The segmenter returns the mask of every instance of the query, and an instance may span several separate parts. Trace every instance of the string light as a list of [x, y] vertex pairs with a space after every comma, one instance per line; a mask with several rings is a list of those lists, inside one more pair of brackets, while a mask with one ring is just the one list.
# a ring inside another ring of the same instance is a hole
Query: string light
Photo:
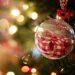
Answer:
[[39, 75], [37, 73], [33, 73], [30, 75]]
[[51, 75], [57, 75], [56, 72], [52, 72]]
[[38, 17], [38, 13], [34, 12], [31, 14], [31, 18], [34, 20], [36, 20]]
[[25, 64], [29, 64], [27, 62], [23, 62]]
[[12, 9], [11, 11], [11, 15], [14, 16], [19, 16], [20, 14], [20, 10], [16, 9]]
[[61, 71], [62, 73], [64, 70], [64, 68], [62, 68]]
[[29, 71], [29, 67], [27, 66], [23, 66], [21, 69], [22, 72], [27, 73]]
[[9, 30], [8, 30], [11, 35], [16, 33], [18, 29], [17, 28], [15, 25], [13, 25], [9, 27]]
[[19, 22], [23, 22], [24, 20], [24, 16], [23, 15], [19, 15], [17, 18], [18, 23]]
[[36, 68], [32, 68], [31, 72], [34, 73], [36, 73], [37, 72]]
[[15, 73], [11, 71], [12, 72], [7, 72], [7, 74], [5, 75], [15, 75]]
[[26, 4], [23, 4], [22, 6], [23, 10], [26, 10], [30, 7]]

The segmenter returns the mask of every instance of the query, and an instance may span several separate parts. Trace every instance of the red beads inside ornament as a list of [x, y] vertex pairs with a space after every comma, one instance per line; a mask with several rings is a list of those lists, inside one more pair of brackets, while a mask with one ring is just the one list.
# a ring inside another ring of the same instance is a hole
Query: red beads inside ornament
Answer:
[[48, 20], [44, 22], [38, 27], [36, 32], [35, 35], [35, 43], [37, 47], [40, 51], [43, 56], [50, 59], [59, 59], [64, 57], [72, 51], [74, 44], [74, 32], [70, 25], [69, 25], [63, 21], [58, 21], [53, 19], [49, 19], [51, 20]]

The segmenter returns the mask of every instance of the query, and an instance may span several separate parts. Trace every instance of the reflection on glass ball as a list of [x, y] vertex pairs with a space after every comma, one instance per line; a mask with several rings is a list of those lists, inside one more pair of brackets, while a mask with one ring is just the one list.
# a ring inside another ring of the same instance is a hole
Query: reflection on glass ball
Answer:
[[58, 20], [51, 19], [47, 20], [40, 24], [40, 25], [37, 29], [36, 33], [35, 34], [35, 43], [37, 47], [40, 51], [43, 56], [49, 59], [59, 59], [64, 57], [70, 53], [73, 49], [74, 45], [74, 32], [71, 26], [69, 25], [65, 22], [60, 20], [61, 21]]

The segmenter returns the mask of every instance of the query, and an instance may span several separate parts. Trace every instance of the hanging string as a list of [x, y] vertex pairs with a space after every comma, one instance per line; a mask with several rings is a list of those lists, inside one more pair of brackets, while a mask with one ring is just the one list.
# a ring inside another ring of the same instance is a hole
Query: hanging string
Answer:
[[61, 9], [65, 10], [67, 7], [67, 3], [68, 5], [69, 0], [60, 0], [60, 5]]

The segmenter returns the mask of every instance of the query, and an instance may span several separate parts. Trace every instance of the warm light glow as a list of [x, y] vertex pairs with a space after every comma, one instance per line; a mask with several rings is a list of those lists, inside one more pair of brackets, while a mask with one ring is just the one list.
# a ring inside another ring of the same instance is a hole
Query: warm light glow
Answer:
[[31, 15], [31, 17], [34, 21], [35, 20], [38, 18], [38, 14], [35, 12], [34, 11]]
[[23, 66], [21, 69], [22, 72], [27, 73], [29, 71], [29, 67], [27, 66]]
[[13, 26], [10, 26], [8, 31], [9, 31], [10, 34], [15, 34], [17, 31], [18, 30], [16, 26], [15, 25], [11, 25]]
[[34, 73], [36, 73], [37, 72], [36, 68], [32, 68], [31, 72]]
[[56, 72], [52, 72], [51, 75], [57, 75]]
[[0, 75], [3, 75], [2, 71], [0, 71]]
[[39, 75], [37, 73], [33, 73], [30, 75]]
[[22, 6], [23, 10], [26, 10], [30, 7], [26, 4], [23, 4]]
[[19, 16], [20, 15], [20, 11], [17, 9], [12, 9], [11, 11], [11, 15], [15, 16]]
[[38, 26], [36, 26], [33, 30], [35, 33], [37, 30]]
[[16, 47], [18, 45], [16, 41], [12, 39], [9, 41], [9, 45], [12, 47]]
[[60, 21], [61, 17], [57, 15], [56, 15], [56, 19], [59, 19]]
[[41, 26], [40, 28], [39, 26], [38, 31], [43, 32], [44, 30]]
[[25, 64], [27, 64], [27, 62], [22, 62]]
[[8, 20], [4, 18], [0, 20], [0, 30], [4, 31], [8, 30], [9, 26], [10, 25]]
[[7, 72], [7, 74], [5, 75], [15, 75], [15, 73], [13, 72]]
[[17, 17], [17, 21], [19, 22], [23, 22], [24, 21], [24, 17], [25, 16], [21, 15]]

